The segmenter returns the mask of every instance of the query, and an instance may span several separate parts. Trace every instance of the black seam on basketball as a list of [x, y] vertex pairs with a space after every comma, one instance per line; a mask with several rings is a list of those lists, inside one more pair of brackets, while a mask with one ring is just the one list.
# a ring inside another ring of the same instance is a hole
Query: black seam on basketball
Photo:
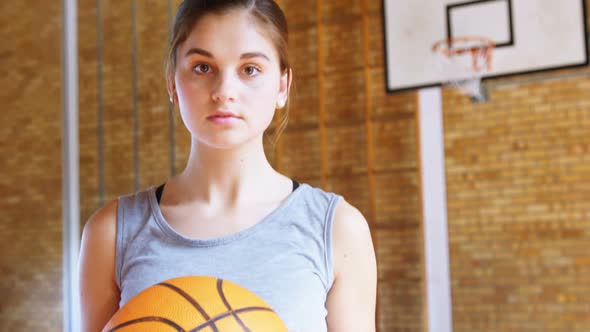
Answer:
[[234, 311], [236, 314], [239, 313], [255, 311], [261, 311], [274, 312], [274, 310], [270, 308], [264, 307], [244, 307], [246, 308], [235, 309], [237, 310], [232, 310], [232, 312], [227, 312], [219, 315], [215, 317], [209, 322], [205, 323], [202, 324], [188, 331], [191, 332], [196, 332], [200, 331], [208, 326], [209, 326], [210, 322], [214, 322], [218, 321], [229, 316], [234, 314]]
[[185, 292], [181, 289], [171, 284], [163, 282], [158, 284], [159, 285], [170, 288], [171, 289], [179, 294], [183, 297], [196, 308], [206, 321], [211, 323], [207, 324], [210, 325], [213, 330], [213, 332], [219, 332], [219, 331], [215, 324], [215, 321], [212, 321], [210, 317], [206, 312], [195, 299], [192, 298], [189, 294]]
[[217, 288], [219, 295], [222, 300], [228, 311], [232, 313], [232, 315], [244, 331], [245, 332], [251, 332], [251, 331], [233, 310], [226, 297], [223, 291], [223, 280], [218, 278], [217, 283]]
[[163, 323], [176, 329], [176, 331], [181, 332], [185, 332], [185, 330], [174, 322], [165, 318], [153, 316], [147, 316], [149, 317], [144, 317], [135, 319], [133, 320], [127, 321], [116, 326], [109, 330], [109, 332], [113, 332], [118, 330], [124, 327], [135, 324], [145, 322], [158, 322]]

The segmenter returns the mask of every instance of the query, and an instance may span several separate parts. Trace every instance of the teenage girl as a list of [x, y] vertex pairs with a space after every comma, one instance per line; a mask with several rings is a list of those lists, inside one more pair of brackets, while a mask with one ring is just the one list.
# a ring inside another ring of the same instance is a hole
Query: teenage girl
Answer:
[[263, 135], [277, 110], [284, 116], [292, 75], [287, 52], [287, 25], [284, 14], [273, 0], [184, 0], [180, 6], [175, 18], [167, 61], [167, 85], [171, 103], [178, 106], [182, 120], [191, 137], [190, 155], [184, 170], [163, 184], [110, 201], [89, 219], [83, 230], [80, 260], [80, 288], [83, 332], [99, 332], [113, 314], [132, 297], [152, 285], [171, 278], [187, 275], [209, 275], [235, 282], [255, 292], [273, 307], [292, 332], [375, 332], [376, 288], [376, 259], [368, 225], [362, 214], [339, 195], [291, 179], [274, 170], [264, 154]]

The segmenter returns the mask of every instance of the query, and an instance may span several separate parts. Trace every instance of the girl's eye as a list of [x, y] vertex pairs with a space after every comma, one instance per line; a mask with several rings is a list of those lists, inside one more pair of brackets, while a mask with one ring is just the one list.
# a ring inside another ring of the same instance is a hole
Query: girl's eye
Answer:
[[244, 69], [244, 73], [248, 76], [253, 76], [257, 75], [260, 71], [257, 67], [253, 66], [249, 65], [251, 66], [246, 66]]
[[195, 71], [202, 74], [207, 73], [211, 71], [211, 67], [207, 64], [201, 63], [202, 64], [198, 64], [194, 67], [194, 71]]

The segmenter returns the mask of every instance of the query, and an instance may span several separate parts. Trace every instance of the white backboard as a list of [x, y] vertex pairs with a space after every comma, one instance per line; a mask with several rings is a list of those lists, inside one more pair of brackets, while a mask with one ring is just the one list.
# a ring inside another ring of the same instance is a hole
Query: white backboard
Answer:
[[483, 78], [487, 78], [588, 65], [585, 0], [480, 0], [476, 1], [440, 0], [383, 0], [386, 67], [386, 86], [388, 91], [392, 92], [439, 85], [447, 79], [448, 74], [440, 70], [437, 56], [431, 49], [435, 42], [445, 39], [464, 36], [479, 36], [491, 39], [497, 44], [493, 54], [491, 70]]

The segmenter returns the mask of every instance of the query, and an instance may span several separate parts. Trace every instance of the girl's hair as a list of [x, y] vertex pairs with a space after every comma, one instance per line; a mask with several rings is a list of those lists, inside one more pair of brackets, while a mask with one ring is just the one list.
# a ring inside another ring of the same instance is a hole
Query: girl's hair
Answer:
[[[166, 78], [168, 83], [173, 79], [176, 66], [177, 52], [180, 45], [187, 39], [195, 24], [204, 16], [208, 14], [220, 14], [231, 10], [240, 9], [246, 10], [268, 34], [276, 49], [279, 56], [281, 74], [288, 74], [288, 79], [291, 80], [291, 67], [288, 57], [288, 31], [287, 22], [284, 14], [280, 7], [272, 0], [184, 0], [180, 5], [175, 16], [168, 47], [167, 57], [165, 63]], [[288, 104], [287, 104], [280, 118], [274, 134], [272, 142], [274, 146], [287, 125], [288, 117]]]

